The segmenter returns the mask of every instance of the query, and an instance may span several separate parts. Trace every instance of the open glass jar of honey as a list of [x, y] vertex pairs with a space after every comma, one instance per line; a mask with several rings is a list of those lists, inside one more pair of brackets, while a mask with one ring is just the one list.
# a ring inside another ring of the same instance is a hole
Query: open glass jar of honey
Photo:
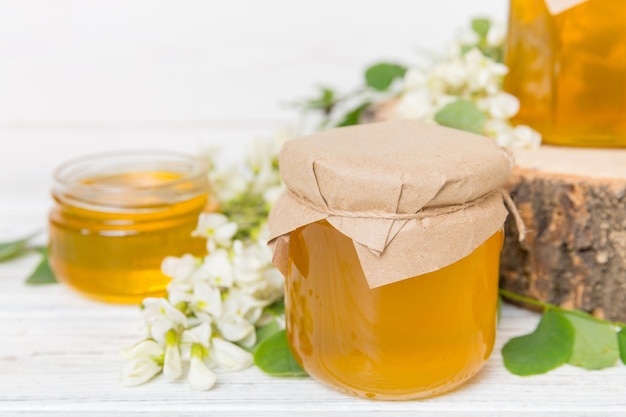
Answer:
[[541, 132], [545, 144], [598, 147], [626, 147], [626, 118], [624, 114], [626, 107], [626, 2], [611, 0], [510, 0], [509, 29], [506, 47], [506, 64], [511, 69], [505, 80], [505, 89], [520, 99], [521, 107], [515, 121], [527, 124]]
[[206, 251], [202, 239], [192, 239], [191, 234], [207, 202], [208, 192], [207, 168], [200, 160], [183, 154], [157, 151], [130, 151], [87, 156], [64, 164], [55, 172], [52, 193], [55, 203], [49, 214], [49, 246], [50, 264], [57, 278], [87, 296], [108, 302], [139, 303], [146, 297], [163, 295], [169, 280], [160, 270], [161, 261], [167, 256], [180, 256], [186, 253], [201, 255]]
[[488, 138], [409, 120], [404, 120], [331, 130], [287, 142], [280, 153], [280, 170], [287, 189], [272, 209], [270, 221], [274, 262], [286, 278], [286, 326], [290, 346], [298, 362], [311, 376], [335, 388], [360, 397], [395, 400], [423, 398], [449, 391], [479, 372], [493, 349], [496, 326], [499, 255], [503, 240], [502, 226], [507, 215], [500, 190], [513, 165], [509, 154]]

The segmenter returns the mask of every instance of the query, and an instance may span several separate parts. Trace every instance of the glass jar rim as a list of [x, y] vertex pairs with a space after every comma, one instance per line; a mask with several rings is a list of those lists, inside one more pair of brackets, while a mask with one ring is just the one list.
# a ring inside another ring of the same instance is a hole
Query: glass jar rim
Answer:
[[[85, 155], [64, 162], [53, 173], [52, 193], [54, 198], [63, 202], [89, 209], [98, 209], [153, 208], [186, 200], [208, 192], [208, 165], [198, 157], [175, 151], [134, 149], [130, 150], [109, 151]], [[85, 183], [86, 180], [104, 176], [147, 171], [176, 173], [181, 176], [160, 183], [140, 184], [103, 184]]]

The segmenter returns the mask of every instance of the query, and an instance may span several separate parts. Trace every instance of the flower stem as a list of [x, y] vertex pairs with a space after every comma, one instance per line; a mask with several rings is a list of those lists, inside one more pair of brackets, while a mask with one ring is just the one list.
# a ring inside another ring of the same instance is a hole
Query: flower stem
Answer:
[[622, 328], [626, 328], [626, 323], [615, 321], [616, 322], [600, 319], [580, 310], [576, 310], [566, 309], [532, 298], [520, 295], [503, 289], [499, 289], [499, 294], [506, 298], [540, 307], [546, 310], [553, 310], [581, 317], [593, 321], [601, 323], [608, 324]]

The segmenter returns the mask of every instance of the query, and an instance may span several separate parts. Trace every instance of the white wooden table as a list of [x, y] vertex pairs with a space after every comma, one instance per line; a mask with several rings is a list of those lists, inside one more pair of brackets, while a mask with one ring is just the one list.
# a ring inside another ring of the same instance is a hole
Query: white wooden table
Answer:
[[103, 304], [83, 299], [61, 284], [34, 287], [23, 285], [24, 278], [35, 265], [37, 256], [31, 255], [0, 265], [0, 416], [135, 416], [149, 412], [153, 415], [276, 416], [379, 416], [404, 415], [462, 416], [626, 416], [626, 367], [621, 365], [607, 370], [591, 372], [565, 366], [546, 375], [524, 378], [511, 375], [503, 368], [499, 349], [510, 337], [530, 331], [536, 324], [538, 315], [510, 306], [505, 306], [494, 353], [481, 373], [464, 386], [449, 394], [428, 400], [407, 402], [382, 402], [353, 398], [325, 387], [309, 378], [276, 378], [265, 375], [253, 368], [242, 373], [218, 374], [218, 384], [209, 392], [192, 392], [185, 381], [170, 383], [161, 378], [140, 387], [126, 388], [118, 385], [118, 373], [125, 362], [117, 351], [137, 341], [143, 330], [139, 308]]
[[[125, 362], [118, 351], [140, 340], [145, 332], [138, 307], [103, 304], [85, 299], [61, 284], [29, 286], [23, 282], [38, 261], [38, 255], [32, 254], [0, 264], [0, 416], [47, 416], [56, 417], [162, 415], [174, 416], [320, 416], [397, 416], [408, 415], [504, 417], [533, 416], [626, 416], [626, 365], [593, 372], [565, 365], [546, 375], [524, 378], [511, 375], [503, 367], [499, 348], [511, 337], [532, 331], [538, 322], [538, 315], [512, 306], [505, 306], [493, 355], [481, 373], [464, 386], [449, 394], [428, 400], [408, 402], [381, 402], [353, 398], [327, 388], [308, 378], [272, 378], [253, 368], [240, 373], [220, 374], [215, 388], [207, 392], [191, 392], [185, 380], [172, 384], [160, 378], [141, 387], [127, 388], [118, 385], [118, 374]], [[93, 145], [74, 138], [75, 132], [56, 142], [42, 139], [55, 135], [49, 132], [22, 132], [11, 151], [4, 154], [0, 163], [0, 240], [44, 226], [48, 206], [49, 167], [72, 152], [84, 152]], [[181, 149], [191, 151], [207, 143], [249, 136], [254, 129], [226, 132], [219, 129], [199, 132], [171, 132], [156, 136], [150, 132], [115, 133], [101, 148], [153, 147]], [[29, 148], [39, 148], [42, 153], [32, 154]], [[36, 158], [37, 164], [28, 163], [29, 158]]]
[[[212, 144], [224, 144], [228, 160], [239, 159], [244, 141], [293, 121], [294, 114], [276, 105], [311, 93], [314, 84], [325, 81], [346, 91], [357, 85], [366, 64], [382, 59], [412, 62], [419, 46], [437, 52], [472, 15], [485, 14], [504, 20], [507, 0], [387, 0], [275, 0], [189, 1], [159, 0], [3, 0], [0, 7], [0, 240], [44, 226], [49, 201], [48, 193], [52, 169], [66, 159], [94, 151], [137, 148], [162, 148], [194, 152]], [[538, 315], [509, 306], [504, 309], [495, 351], [484, 370], [464, 387], [439, 398], [410, 402], [378, 402], [353, 398], [331, 390], [310, 379], [280, 379], [266, 376], [256, 369], [219, 375], [217, 387], [208, 392], [191, 392], [185, 381], [170, 384], [160, 379], [138, 388], [123, 388], [118, 383], [118, 373], [125, 362], [117, 352], [143, 337], [142, 317], [137, 307], [108, 305], [86, 300], [61, 285], [30, 287], [22, 283], [37, 262], [35, 254], [0, 264], [0, 416], [80, 417], [153, 415], [182, 416], [389, 416], [394, 415], [465, 416], [626, 416], [626, 366], [591, 373], [567, 365], [544, 376], [522, 378], [511, 375], [503, 368], [499, 349], [508, 338], [531, 331], [537, 325]]]

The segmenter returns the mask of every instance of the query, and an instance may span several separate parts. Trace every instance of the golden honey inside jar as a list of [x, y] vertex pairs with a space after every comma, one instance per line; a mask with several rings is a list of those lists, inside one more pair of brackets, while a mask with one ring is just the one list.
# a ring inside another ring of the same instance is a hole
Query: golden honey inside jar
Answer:
[[544, 143], [558, 145], [598, 147], [626, 147], [626, 119], [623, 114], [626, 103], [626, 2], [611, 0], [510, 0], [509, 29], [506, 48], [506, 64], [511, 69], [505, 80], [505, 89], [520, 99], [521, 107], [515, 121], [528, 124], [542, 133]]
[[280, 167], [287, 189], [271, 211], [270, 218], [274, 262], [286, 278], [285, 306], [288, 341], [296, 360], [314, 378], [334, 388], [359, 397], [387, 400], [404, 400], [430, 397], [454, 389], [476, 374], [489, 358], [495, 341], [500, 250], [503, 242], [502, 226], [507, 215], [499, 189], [510, 173], [512, 161], [507, 152], [485, 137], [407, 120], [344, 128], [289, 141], [281, 152]]
[[55, 203], [49, 215], [49, 244], [50, 264], [57, 278], [87, 296], [104, 301], [122, 303], [138, 303], [146, 297], [163, 295], [170, 279], [161, 273], [160, 265], [165, 256], [189, 254], [202, 255], [205, 250], [203, 240], [190, 238], [199, 215], [206, 206], [208, 194], [207, 168], [200, 160], [181, 154], [155, 151], [133, 151], [89, 156], [63, 164], [55, 173], [52, 193]]
[[337, 388], [358, 396], [382, 399], [407, 399], [431, 396], [451, 390], [476, 374], [490, 356], [495, 340], [499, 259], [503, 238], [502, 232], [496, 233], [468, 256], [439, 270], [373, 289], [368, 287], [351, 240], [323, 220], [291, 233], [289, 255], [290, 261], [286, 283], [286, 309], [290, 343], [297, 360], [309, 374]]

